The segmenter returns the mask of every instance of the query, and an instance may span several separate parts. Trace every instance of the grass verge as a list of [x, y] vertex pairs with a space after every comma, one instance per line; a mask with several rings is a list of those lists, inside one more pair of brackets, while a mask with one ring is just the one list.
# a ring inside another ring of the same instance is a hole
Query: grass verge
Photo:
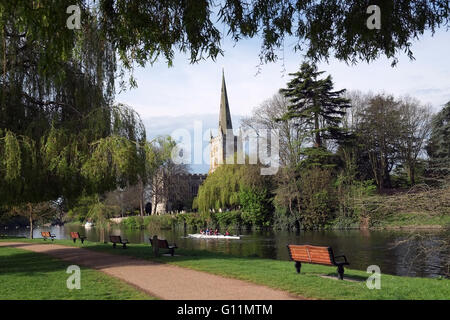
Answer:
[[[324, 266], [307, 264], [302, 265], [302, 274], [296, 274], [293, 262], [249, 257], [239, 257], [206, 251], [177, 249], [175, 257], [165, 256], [154, 258], [150, 246], [143, 244], [132, 244], [125, 250], [118, 248], [114, 250], [110, 244], [88, 242], [83, 245], [79, 243], [75, 244], [69, 240], [55, 240], [54, 243], [65, 245], [83, 247], [89, 249], [113, 254], [124, 255], [166, 263], [223, 276], [252, 282], [287, 291], [307, 298], [318, 299], [415, 299], [419, 300], [434, 299], [450, 300], [450, 279], [437, 279], [393, 276], [382, 274], [381, 279], [381, 290], [367, 288], [366, 281], [369, 275], [363, 271], [347, 269], [345, 273], [346, 277], [356, 280], [355, 282], [343, 281], [320, 277], [324, 275], [336, 275], [336, 268]], [[14, 239], [21, 242], [34, 242], [43, 243], [43, 239]]]
[[95, 270], [81, 267], [81, 289], [67, 289], [66, 281], [71, 275], [65, 272], [70, 263], [64, 262], [41, 253], [36, 253], [21, 249], [5, 247], [1, 247], [0, 252], [0, 300], [44, 300], [48, 299], [101, 300], [126, 300], [130, 299], [137, 300], [151, 299], [153, 298], [135, 288], [117, 279], [113, 278]]

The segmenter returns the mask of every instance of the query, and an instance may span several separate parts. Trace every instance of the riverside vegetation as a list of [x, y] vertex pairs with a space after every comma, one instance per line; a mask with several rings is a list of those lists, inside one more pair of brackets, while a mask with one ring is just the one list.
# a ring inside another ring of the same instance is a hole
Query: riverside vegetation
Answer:
[[[396, 228], [405, 227], [414, 228], [418, 227], [425, 228], [441, 227], [445, 228], [450, 226], [450, 187], [439, 189], [419, 190], [392, 195], [369, 195], [354, 201], [353, 216], [342, 218], [338, 213], [323, 226], [324, 229], [373, 228]], [[194, 229], [199, 229], [209, 226], [217, 227], [221, 229], [262, 228], [252, 224], [252, 220], [247, 220], [240, 210], [232, 210], [206, 215], [196, 212], [182, 213], [170, 215], [132, 216], [123, 219], [120, 225], [127, 228], [140, 229], [146, 228], [167, 229], [188, 227]], [[271, 228], [284, 230], [292, 225], [283, 214], [275, 213], [272, 220], [267, 223]]]
[[[154, 227], [167, 228], [186, 226], [197, 228], [216, 226], [223, 228], [253, 228], [298, 229], [412, 227], [444, 227], [450, 224], [450, 185], [449, 181], [450, 155], [450, 101], [439, 113], [432, 115], [427, 107], [408, 97], [398, 99], [386, 94], [373, 95], [356, 92], [332, 91], [333, 84], [330, 76], [320, 80], [316, 66], [305, 63], [283, 90], [258, 108], [251, 117], [243, 120], [244, 128], [251, 124], [254, 130], [276, 128], [279, 133], [281, 166], [275, 175], [260, 175], [263, 164], [236, 164], [219, 166], [202, 184], [192, 204], [184, 204], [183, 211], [196, 211], [191, 213], [162, 216], [144, 216], [144, 181], [150, 184], [151, 194], [158, 195], [160, 191], [153, 178], [159, 175], [168, 179], [163, 183], [170, 184], [170, 179], [187, 169], [172, 162], [170, 155], [176, 144], [169, 138], [161, 137], [151, 143], [143, 143], [142, 153], [135, 157], [126, 142], [123, 150], [112, 148], [111, 142], [100, 143], [93, 154], [82, 166], [81, 174], [99, 188], [91, 194], [83, 192], [75, 199], [61, 197], [56, 200], [25, 205], [11, 205], [0, 208], [5, 214], [0, 217], [5, 218], [19, 214], [28, 217], [30, 223], [55, 220], [80, 221], [93, 220], [99, 225], [107, 224], [110, 217], [131, 214], [137, 210], [139, 216], [123, 220], [122, 225], [133, 228]], [[108, 190], [114, 184], [99, 186], [101, 172], [121, 178], [134, 164], [139, 170], [133, 173], [135, 186], [129, 183], [121, 188], [100, 193], [99, 190]], [[109, 149], [118, 169], [111, 173], [102, 154], [104, 148]], [[5, 140], [5, 151], [17, 142], [10, 137]], [[318, 105], [305, 97], [316, 96], [325, 106]], [[127, 121], [137, 121], [136, 114], [130, 113]], [[131, 158], [124, 162], [119, 156], [122, 152]]]
[[[177, 199], [182, 210], [199, 212], [189, 216], [187, 224], [218, 223], [262, 227], [316, 229], [330, 226], [376, 225], [382, 219], [386, 208], [378, 209], [379, 199], [387, 194], [425, 183], [441, 192], [447, 191], [450, 158], [449, 133], [450, 101], [434, 116], [430, 107], [411, 97], [396, 97], [387, 93], [371, 94], [335, 89], [331, 75], [325, 76], [313, 62], [328, 56], [335, 40], [340, 42], [337, 58], [344, 61], [373, 60], [382, 52], [396, 64], [396, 50], [407, 49], [411, 59], [410, 38], [419, 31], [433, 30], [448, 21], [448, 12], [442, 13], [438, 6], [409, 2], [396, 11], [380, 6], [395, 27], [384, 31], [383, 36], [391, 41], [374, 41], [363, 24], [348, 23], [355, 18], [347, 13], [360, 11], [360, 3], [324, 5], [312, 3], [298, 8], [290, 4], [260, 3], [244, 6], [241, 1], [219, 4], [218, 17], [212, 17], [209, 1], [200, 4], [201, 9], [170, 2], [164, 5], [173, 19], [160, 19], [152, 9], [138, 15], [139, 8], [113, 8], [103, 3], [92, 6], [78, 0], [83, 19], [80, 32], [75, 33], [66, 27], [68, 1], [62, 1], [56, 7], [26, 2], [17, 5], [6, 2], [0, 3], [0, 20], [5, 28], [0, 43], [2, 72], [0, 78], [0, 216], [2, 225], [20, 223], [30, 226], [30, 238], [35, 223], [94, 220], [97, 224], [105, 224], [108, 218], [137, 210], [142, 217], [145, 213], [145, 198], [154, 200], [156, 208], [160, 194], [159, 185], [173, 185], [171, 177], [187, 171], [185, 167], [174, 164], [170, 156], [176, 143], [166, 136], [148, 142], [145, 127], [138, 114], [127, 106], [115, 103], [115, 88], [135, 87], [137, 83], [132, 76], [135, 65], [144, 65], [164, 57], [170, 65], [177, 50], [190, 53], [190, 61], [194, 63], [206, 58], [214, 58], [223, 53], [220, 45], [223, 35], [212, 21], [216, 18], [227, 26], [234, 40], [257, 36], [260, 23], [265, 24], [261, 62], [277, 61], [276, 49], [281, 48], [283, 35], [294, 35], [300, 43], [307, 42], [307, 58], [279, 92], [256, 108], [252, 115], [242, 121], [243, 129], [278, 129], [280, 145], [280, 168], [274, 177], [256, 177], [260, 164], [221, 168], [207, 178], [193, 204]], [[304, 13], [309, 11], [322, 13], [307, 20]], [[293, 30], [292, 17], [305, 28]], [[435, 207], [432, 220], [437, 216], [447, 213]], [[205, 21], [200, 27], [185, 29], [185, 25], [197, 25], [199, 21]], [[342, 32], [363, 37], [346, 37], [342, 43]], [[381, 196], [377, 200], [366, 202], [366, 197]], [[339, 35], [330, 26], [341, 25]], [[325, 36], [327, 41], [316, 41], [318, 35]], [[146, 186], [151, 186], [151, 195], [146, 194]], [[154, 183], [162, 175], [166, 181]], [[157, 21], [149, 27], [146, 21]], [[334, 21], [327, 26], [322, 21]]]

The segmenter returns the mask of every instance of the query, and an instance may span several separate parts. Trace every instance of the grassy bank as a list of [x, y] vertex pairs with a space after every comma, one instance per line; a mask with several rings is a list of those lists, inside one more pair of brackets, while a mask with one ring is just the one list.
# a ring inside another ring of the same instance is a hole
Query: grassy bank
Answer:
[[148, 295], [117, 279], [108, 276], [98, 271], [81, 267], [81, 289], [68, 290], [66, 282], [70, 275], [66, 273], [67, 268], [70, 264], [43, 254], [31, 252], [21, 249], [1, 247], [0, 252], [0, 300], [42, 300], [47, 299], [106, 300], [151, 299]]
[[[450, 299], [450, 279], [437, 279], [406, 277], [387, 275], [381, 275], [381, 290], [372, 290], [368, 289], [365, 282], [369, 274], [363, 271], [346, 269], [346, 276], [355, 280], [355, 282], [335, 280], [321, 277], [325, 275], [335, 276], [336, 268], [332, 267], [304, 264], [301, 275], [296, 273], [293, 262], [249, 257], [236, 257], [229, 255], [204, 251], [197, 251], [180, 249], [176, 250], [177, 257], [164, 257], [154, 258], [150, 246], [143, 244], [131, 244], [128, 250], [115, 249], [109, 244], [104, 244], [89, 242], [84, 245], [87, 249], [115, 254], [132, 256], [193, 269], [232, 278], [244, 280], [283, 290], [309, 298], [318, 299]], [[56, 240], [55, 243], [72, 246], [74, 245], [70, 240]], [[44, 243], [39, 239], [29, 240], [20, 238], [21, 242], [33, 242]]]
[[450, 226], [450, 187], [438, 189], [426, 189], [426, 186], [424, 190], [419, 190], [411, 189], [409, 192], [405, 192], [392, 195], [379, 195], [366, 198], [361, 200], [358, 204], [361, 217], [367, 219], [367, 226], [372, 228], [425, 227], [441, 227]]

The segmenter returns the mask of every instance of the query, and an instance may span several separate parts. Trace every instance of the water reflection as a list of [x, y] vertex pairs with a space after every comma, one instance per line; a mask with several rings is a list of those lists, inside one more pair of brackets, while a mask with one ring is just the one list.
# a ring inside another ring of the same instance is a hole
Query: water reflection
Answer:
[[[352, 269], [366, 270], [369, 265], [376, 265], [380, 266], [382, 273], [424, 277], [434, 277], [440, 275], [448, 276], [450, 261], [450, 251], [448, 247], [450, 236], [450, 230], [440, 231], [392, 231], [344, 230], [300, 232], [270, 231], [241, 231], [242, 239], [236, 240], [197, 239], [188, 238], [186, 233], [183, 229], [175, 230], [136, 230], [113, 228], [102, 230], [95, 228], [86, 229], [82, 226], [68, 225], [34, 230], [34, 236], [39, 239], [41, 231], [50, 231], [55, 234], [57, 239], [70, 239], [70, 231], [76, 231], [86, 235], [88, 241], [100, 241], [104, 232], [104, 239], [108, 240], [110, 234], [119, 235], [127, 239], [132, 243], [149, 243], [149, 238], [156, 234], [160, 237], [176, 243], [178, 247], [189, 249], [197, 249], [228, 253], [241, 256], [255, 256], [274, 259], [289, 260], [289, 256], [286, 247], [287, 243], [302, 244], [309, 244], [323, 246], [332, 246], [336, 255], [345, 254], [351, 264]], [[11, 235], [27, 236], [29, 231], [26, 229], [8, 230]]]

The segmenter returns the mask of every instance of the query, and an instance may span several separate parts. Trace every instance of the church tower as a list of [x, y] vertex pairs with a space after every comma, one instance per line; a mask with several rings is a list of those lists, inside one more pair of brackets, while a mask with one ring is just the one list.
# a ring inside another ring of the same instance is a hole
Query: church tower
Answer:
[[217, 167], [225, 162], [228, 157], [233, 156], [237, 149], [237, 137], [233, 135], [231, 116], [229, 106], [224, 73], [222, 69], [222, 85], [221, 92], [219, 116], [218, 135], [214, 138], [211, 133], [210, 146], [210, 168], [209, 173], [212, 173]]

